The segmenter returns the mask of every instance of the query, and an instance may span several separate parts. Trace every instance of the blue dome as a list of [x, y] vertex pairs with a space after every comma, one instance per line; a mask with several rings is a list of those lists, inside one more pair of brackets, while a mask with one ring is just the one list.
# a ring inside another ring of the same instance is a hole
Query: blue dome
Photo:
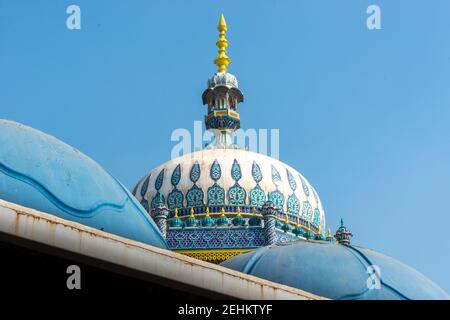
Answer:
[[[372, 250], [357, 246], [336, 244], [322, 241], [298, 241], [287, 245], [263, 247], [251, 252], [236, 256], [222, 263], [226, 267], [272, 281], [280, 283], [322, 296], [333, 299], [446, 299], [450, 298], [442, 289], [422, 274], [408, 266], [392, 258]], [[379, 289], [375, 288], [369, 290], [371, 284], [368, 266], [378, 266], [380, 273]]]
[[166, 249], [166, 243], [146, 211], [140, 206], [127, 189], [95, 162], [81, 152], [53, 137], [32, 128], [10, 121], [0, 119], [0, 198], [4, 200], [52, 214], [65, 219], [70, 220], [108, 232]]

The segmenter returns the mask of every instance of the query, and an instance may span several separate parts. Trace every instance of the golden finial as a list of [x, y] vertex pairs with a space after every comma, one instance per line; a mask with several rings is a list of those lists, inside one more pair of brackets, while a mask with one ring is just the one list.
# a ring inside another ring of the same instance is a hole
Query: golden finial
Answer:
[[330, 228], [328, 228], [328, 232], [327, 237], [331, 237], [331, 232]]
[[210, 207], [207, 207], [206, 210], [206, 216], [209, 217], [209, 211], [210, 213], [209, 208]]
[[319, 224], [318, 229], [318, 234], [321, 234], [321, 227]]
[[239, 206], [237, 208], [237, 215], [240, 216], [241, 216], [241, 210]]
[[285, 222], [288, 223], [289, 223], [289, 218], [287, 213], [286, 212], [285, 218]]
[[256, 207], [253, 207], [252, 210], [253, 215], [256, 215]]
[[218, 67], [218, 72], [222, 73], [223, 72], [227, 72], [227, 67], [231, 62], [230, 58], [228, 57], [226, 53], [226, 49], [228, 45], [228, 42], [226, 38], [227, 25], [223, 14], [221, 14], [220, 20], [217, 28], [219, 32], [219, 39], [216, 43], [216, 45], [219, 49], [218, 51], [218, 55], [214, 61], [214, 62]]
[[174, 211], [174, 215], [177, 219], [178, 217], [178, 208], [175, 208]]
[[310, 232], [311, 229], [310, 222], [308, 220], [308, 229]]
[[191, 218], [194, 217], [194, 210], [191, 206], [190, 212], [190, 216]]
[[296, 222], [296, 226], [299, 227], [300, 227], [299, 215], [298, 217], [297, 215]]
[[221, 209], [221, 217], [225, 217], [225, 210], [223, 206]]

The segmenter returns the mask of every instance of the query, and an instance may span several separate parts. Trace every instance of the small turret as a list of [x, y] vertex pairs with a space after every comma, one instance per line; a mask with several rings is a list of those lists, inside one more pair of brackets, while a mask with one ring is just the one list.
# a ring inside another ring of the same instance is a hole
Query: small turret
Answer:
[[344, 225], [342, 217], [341, 219], [341, 225], [338, 229], [335, 234], [335, 237], [338, 243], [347, 245], [350, 244], [351, 239], [353, 235], [352, 234]]
[[326, 241], [330, 242], [334, 242], [334, 238], [331, 233], [331, 229], [329, 228], [328, 227], [328, 232], [327, 234]]

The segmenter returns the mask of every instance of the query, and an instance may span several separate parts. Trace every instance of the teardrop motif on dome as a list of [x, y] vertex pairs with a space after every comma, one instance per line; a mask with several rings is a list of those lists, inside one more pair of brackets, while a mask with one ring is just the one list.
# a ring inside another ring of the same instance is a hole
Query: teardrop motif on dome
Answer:
[[281, 177], [277, 169], [272, 165], [271, 164], [272, 179], [274, 184], [278, 187], [280, 185], [281, 181]]
[[244, 188], [242, 187], [237, 183], [235, 185], [231, 187], [228, 191], [228, 204], [231, 205], [240, 206], [244, 206], [246, 203], [246, 192]]
[[260, 207], [264, 204], [266, 200], [266, 196], [264, 192], [261, 187], [257, 184], [250, 192], [249, 196], [250, 200], [250, 206], [255, 206]]
[[156, 190], [160, 190], [162, 186], [164, 177], [165, 168], [164, 167], [158, 175], [155, 181], [155, 186]]
[[317, 227], [319, 227], [320, 223], [320, 210], [317, 208], [315, 208], [314, 211], [314, 219], [313, 224]]
[[181, 191], [177, 189], [173, 189], [169, 194], [167, 199], [168, 207], [169, 210], [173, 210], [176, 208], [182, 208], [183, 206], [183, 195]]
[[276, 190], [274, 191], [269, 193], [268, 197], [271, 202], [279, 209], [281, 209], [283, 208], [285, 199], [283, 194], [278, 190]]
[[310, 195], [308, 185], [307, 187], [306, 183], [303, 178], [299, 175], [299, 176], [302, 186], [304, 193], [308, 198], [309, 196]]
[[292, 175], [288, 169], [286, 169], [286, 171], [288, 179], [289, 184], [293, 192], [294, 190], [294, 193], [297, 187], [297, 184], [295, 180], [293, 175]]
[[149, 205], [147, 200], [146, 199], [142, 199], [140, 203], [141, 203], [141, 204], [148, 213], [149, 211]]
[[180, 164], [178, 164], [173, 171], [171, 178], [171, 183], [174, 187], [175, 186], [180, 182], [181, 176], [181, 171]]
[[312, 222], [312, 214], [313, 214], [311, 205], [308, 200], [303, 202], [302, 213], [302, 218], [307, 221]]
[[223, 188], [221, 187], [216, 183], [214, 183], [214, 185], [208, 188], [207, 195], [207, 200], [208, 206], [223, 205], [225, 205], [225, 192]]
[[198, 161], [197, 161], [192, 165], [190, 173], [190, 180], [194, 183], [195, 183], [199, 180], [201, 172], [200, 167]]
[[298, 199], [295, 195], [296, 194], [293, 194], [289, 196], [287, 202], [287, 210], [290, 214], [294, 215], [298, 215], [300, 212], [300, 203]]
[[150, 175], [148, 176], [147, 177], [142, 185], [140, 192], [141, 197], [144, 197], [147, 192], [149, 184], [150, 176]]
[[133, 189], [131, 193], [132, 193], [132, 195], [136, 197], [138, 187], [139, 183], [133, 188]]
[[194, 184], [188, 191], [186, 195], [187, 208], [188, 207], [194, 207], [203, 206], [204, 204], [204, 194], [203, 190], [198, 187], [198, 186]]
[[216, 158], [211, 166], [210, 174], [211, 178], [215, 181], [219, 180], [221, 176], [221, 168]]
[[252, 176], [256, 183], [258, 183], [262, 181], [263, 176], [260, 168], [258, 164], [254, 161], [253, 160], [252, 169]]
[[232, 177], [236, 182], [241, 179], [242, 175], [241, 170], [241, 168], [239, 164], [235, 158], [231, 169], [231, 175]]

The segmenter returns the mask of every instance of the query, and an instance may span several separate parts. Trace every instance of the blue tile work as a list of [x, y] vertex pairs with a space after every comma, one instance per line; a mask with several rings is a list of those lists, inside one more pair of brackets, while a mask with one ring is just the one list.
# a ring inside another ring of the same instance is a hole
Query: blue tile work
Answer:
[[[212, 157], [208, 162], [202, 159], [186, 165], [182, 161], [169, 168], [158, 169], [150, 174], [157, 179], [151, 179], [149, 174], [139, 182], [135, 192], [143, 207], [149, 212], [161, 202], [166, 204], [172, 217], [176, 207], [180, 218], [190, 214], [190, 208], [194, 208], [194, 214], [204, 214], [207, 206], [211, 213], [220, 213], [223, 207], [227, 213], [236, 211], [238, 206], [242, 212], [252, 213], [254, 208], [258, 211], [268, 199], [273, 202], [279, 211], [277, 215], [283, 224], [287, 214], [292, 227], [298, 223], [305, 228], [316, 230], [324, 223], [322, 208], [317, 206], [319, 202], [316, 192], [299, 173], [288, 167], [279, 166], [274, 163], [265, 163], [256, 159], [245, 163], [245, 167], [238, 156], [226, 160], [231, 166], [227, 166], [224, 159]], [[243, 179], [245, 174], [251, 174], [252, 180]], [[205, 187], [205, 180], [209, 183]], [[209, 226], [198, 226], [203, 228]], [[226, 166], [227, 170], [223, 171]]]
[[240, 166], [236, 159], [235, 159], [232, 166], [231, 173], [231, 177], [235, 180], [235, 184], [228, 190], [228, 205], [244, 206], [246, 203], [246, 198], [247, 194], [244, 188], [239, 185], [238, 181], [241, 179], [242, 175]]
[[309, 189], [306, 184], [303, 178], [299, 175], [300, 180], [302, 184], [302, 186], [304, 193], [308, 198], [309, 196]]
[[315, 208], [314, 211], [314, 218], [313, 222], [314, 226], [318, 227], [320, 224], [320, 210], [317, 208]]
[[198, 161], [196, 161], [192, 166], [191, 170], [190, 171], [190, 180], [195, 184], [199, 179], [201, 174], [201, 170]]
[[264, 244], [263, 228], [197, 228], [189, 229], [185, 228], [184, 229], [172, 230], [168, 230], [166, 239], [170, 249], [180, 250], [183, 249], [219, 249], [242, 248], [253, 248], [263, 246]]
[[287, 176], [290, 188], [291, 188], [292, 192], [292, 194], [288, 197], [287, 202], [287, 212], [293, 215], [298, 215], [300, 211], [300, 203], [298, 199], [295, 194], [295, 191], [297, 187], [297, 184], [294, 178], [294, 177], [288, 169], [286, 169]]
[[180, 182], [181, 176], [181, 171], [180, 164], [178, 164], [173, 171], [171, 178], [171, 183], [173, 187], [172, 191], [169, 194], [167, 198], [167, 203], [169, 210], [174, 210], [175, 208], [179, 208], [183, 207], [183, 193], [179, 190], [177, 188], [178, 183]]
[[211, 166], [210, 174], [211, 178], [215, 181], [219, 180], [221, 176], [221, 168], [216, 158]]
[[207, 195], [207, 202], [208, 206], [223, 205], [225, 205], [225, 192], [223, 188], [215, 182], [214, 185], [208, 188]]
[[165, 203], [165, 198], [163, 194], [159, 191], [161, 188], [163, 184], [164, 180], [164, 175], [165, 169], [162, 169], [158, 175], [156, 180], [155, 181], [155, 188], [157, 191], [151, 202], [151, 208], [154, 208], [161, 202]]
[[276, 243], [279, 244], [291, 241], [299, 240], [299, 238], [292, 234], [284, 232], [284, 231], [277, 230], [275, 231], [276, 237]]
[[252, 169], [252, 176], [255, 182], [256, 182], [256, 186], [251, 190], [249, 194], [250, 202], [250, 206], [254, 206], [261, 207], [264, 203], [266, 201], [266, 197], [265, 193], [262, 189], [259, 184], [262, 181], [263, 177], [261, 170], [258, 164], [254, 161], [253, 160]]
[[203, 190], [196, 185], [196, 183], [199, 179], [201, 175], [201, 170], [199, 164], [197, 160], [192, 166], [190, 172], [189, 178], [193, 182], [193, 186], [190, 188], [186, 194], [186, 198], [187, 206], [190, 207], [196, 207], [203, 206], [204, 204], [204, 194]]

